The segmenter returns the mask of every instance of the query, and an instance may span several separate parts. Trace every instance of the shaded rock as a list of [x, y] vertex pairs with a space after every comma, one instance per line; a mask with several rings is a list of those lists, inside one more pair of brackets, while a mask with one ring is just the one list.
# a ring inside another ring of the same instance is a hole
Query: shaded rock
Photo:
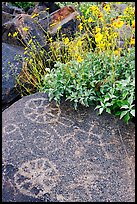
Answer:
[[48, 12], [51, 13], [52, 13], [60, 9], [60, 7], [54, 2], [48, 2], [42, 1], [44, 2], [39, 2], [38, 6], [43, 6], [47, 8], [48, 8]]
[[30, 7], [27, 12], [28, 15], [31, 15], [33, 12], [35, 8], [36, 7]]
[[[6, 12], [7, 13], [13, 14], [14, 15], [24, 13], [26, 12], [22, 9], [12, 5], [6, 2], [5, 4], [2, 4], [2, 11]], [[4, 3], [4, 2], [3, 1], [3, 3]], [[6, 5], [6, 3], [7, 3], [7, 4]]]
[[39, 13], [41, 11], [46, 11], [50, 14], [60, 9], [60, 8], [56, 3], [52, 2], [35, 2], [35, 7], [32, 12], [31, 8], [29, 12], [29, 13], [33, 14], [32, 15], [36, 13]]
[[2, 11], [2, 24], [6, 23], [6, 22], [11, 20], [16, 16], [9, 13]]
[[[24, 49], [21, 47], [19, 47], [3, 43], [2, 44], [2, 109], [4, 109], [14, 102], [18, 99], [20, 98], [19, 92], [16, 89], [16, 81], [15, 76], [18, 76], [22, 69], [22, 58]], [[19, 55], [19, 57], [20, 61], [16, 60], [18, 59], [14, 59], [15, 57], [15, 55]], [[10, 64], [8, 63], [9, 61], [10, 63]], [[13, 67], [10, 67], [11, 66]]]
[[[18, 33], [18, 35], [19, 39], [22, 39], [23, 43], [19, 40], [16, 38], [18, 37], [12, 37], [12, 36], [16, 31], [17, 33], [17, 30], [14, 21], [15, 23], [15, 18], [11, 19], [13, 20], [7, 22], [2, 25], [2, 42], [11, 44], [19, 46], [23, 46], [24, 41], [23, 40], [21, 37], [20, 33]], [[9, 33], [11, 33], [11, 36], [8, 36]]]
[[34, 202], [40, 200], [44, 202], [46, 200], [61, 202], [135, 202], [135, 125], [130, 121], [128, 126], [121, 120], [109, 114], [105, 113], [99, 117], [93, 107], [86, 108], [80, 105], [78, 111], [74, 110], [71, 103], [62, 101], [59, 107], [53, 101], [49, 103], [47, 94], [43, 93], [37, 93], [32, 95], [24, 97], [2, 112], [2, 142], [3, 165], [6, 169], [3, 173], [3, 192], [9, 192], [7, 196], [3, 194], [3, 200], [23, 202], [25, 200]]

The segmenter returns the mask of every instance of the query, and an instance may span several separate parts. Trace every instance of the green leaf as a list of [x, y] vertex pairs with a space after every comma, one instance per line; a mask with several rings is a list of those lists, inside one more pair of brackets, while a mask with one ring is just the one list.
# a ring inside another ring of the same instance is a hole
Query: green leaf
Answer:
[[130, 96], [128, 99], [129, 104], [131, 105], [133, 102], [133, 96]]
[[127, 111], [123, 111], [120, 116], [120, 119], [125, 116], [128, 112], [128, 109]]
[[100, 116], [101, 115], [104, 109], [105, 108], [100, 108], [99, 111]]
[[121, 113], [121, 111], [117, 111], [115, 114], [117, 116], [119, 116]]
[[125, 109], [129, 109], [128, 105], [124, 105], [119, 109], [123, 109], [121, 108]]
[[131, 110], [130, 113], [133, 114], [131, 115], [135, 117], [135, 110]]
[[105, 97], [104, 102], [109, 101], [110, 98], [106, 98]]
[[99, 105], [97, 105], [94, 110], [101, 108], [101, 106]]
[[108, 108], [106, 108], [106, 112], [110, 114], [111, 114], [111, 110]]
[[124, 120], [127, 124], [130, 118], [129, 112], [128, 111], [127, 115], [124, 116]]
[[106, 106], [111, 106], [113, 104], [110, 103], [106, 103], [105, 106], [108, 107]]

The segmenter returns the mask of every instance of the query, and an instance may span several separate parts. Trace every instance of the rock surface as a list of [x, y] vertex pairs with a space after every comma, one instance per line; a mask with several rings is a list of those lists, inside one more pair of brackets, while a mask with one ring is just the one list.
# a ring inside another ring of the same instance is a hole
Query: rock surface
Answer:
[[2, 25], [7, 22], [13, 19], [15, 16], [9, 13], [2, 11]]
[[[18, 76], [22, 69], [22, 58], [24, 49], [22, 47], [10, 45], [11, 44], [2, 43], [2, 109], [4, 109], [12, 103], [19, 98], [19, 92], [17, 92], [16, 87], [16, 77], [14, 76]], [[17, 54], [20, 60], [19, 62], [16, 58], [15, 60], [15, 58]], [[10, 61], [10, 65], [9, 63]]]
[[2, 124], [3, 128], [2, 137], [3, 142], [2, 153], [3, 162], [2, 166], [3, 176], [3, 188], [2, 192], [3, 198], [3, 202], [55, 202], [53, 201], [62, 202], [111, 202], [135, 202], [135, 179], [134, 175], [135, 171], [135, 157], [134, 153], [135, 149], [135, 126], [132, 122], [127, 126], [119, 119], [109, 115], [105, 114], [98, 116], [94, 108], [88, 108], [80, 107], [77, 111], [73, 110], [72, 105], [68, 102], [62, 102], [60, 107], [55, 105], [54, 102], [50, 103], [48, 101], [47, 95], [43, 93], [37, 93], [33, 95], [24, 97], [20, 100], [11, 106], [2, 113]]
[[11, 4], [6, 2], [2, 2], [2, 11], [6, 12], [10, 14], [16, 15], [17, 14], [25, 13], [26, 12], [22, 9], [12, 5]]

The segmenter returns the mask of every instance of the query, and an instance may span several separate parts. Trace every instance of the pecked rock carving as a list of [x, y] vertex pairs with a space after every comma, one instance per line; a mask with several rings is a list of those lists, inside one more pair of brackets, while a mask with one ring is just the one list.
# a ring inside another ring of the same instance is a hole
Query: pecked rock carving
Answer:
[[[8, 169], [3, 172], [3, 192], [11, 191], [10, 198], [3, 194], [3, 201], [20, 201], [31, 202], [51, 200], [62, 202], [112, 202], [123, 201], [127, 202], [134, 201], [134, 126], [131, 122], [130, 128], [124, 124], [119, 120], [104, 114], [99, 118], [92, 108], [83, 108], [75, 112], [70, 103], [63, 103], [57, 107], [54, 102], [49, 103], [47, 95], [43, 93], [37, 93], [30, 96], [24, 97], [3, 112], [3, 144], [2, 149], [4, 166]], [[8, 188], [8, 183], [12, 184]]]

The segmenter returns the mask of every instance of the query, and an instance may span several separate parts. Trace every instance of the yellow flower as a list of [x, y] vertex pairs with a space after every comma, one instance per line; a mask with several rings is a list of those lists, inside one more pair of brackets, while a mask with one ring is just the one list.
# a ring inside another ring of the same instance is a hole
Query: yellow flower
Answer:
[[133, 20], [132, 23], [132, 28], [135, 28], [135, 20]]
[[30, 17], [33, 18], [34, 18], [40, 15], [38, 14], [34, 14]]
[[18, 34], [18, 32], [15, 32], [13, 35], [13, 37], [16, 37]]
[[100, 11], [98, 7], [96, 6], [91, 6], [90, 9], [92, 11], [92, 15], [95, 16], [99, 15]]
[[29, 46], [32, 42], [32, 39], [30, 39], [28, 43]]
[[89, 24], [90, 23], [94, 21], [93, 20], [90, 16], [88, 19]]
[[97, 33], [101, 31], [101, 28], [97, 27], [95, 27], [95, 32]]
[[122, 17], [120, 14], [118, 17], [119, 21]]
[[78, 40], [77, 45], [79, 47], [82, 45], [83, 41], [82, 40]]
[[133, 6], [127, 6], [124, 11], [124, 14], [127, 15], [134, 15], [134, 8], [131, 7]]
[[128, 12], [129, 8], [130, 7], [126, 7], [124, 11], [125, 16]]
[[97, 43], [101, 41], [103, 37], [103, 36], [100, 32], [95, 35], [95, 40]]
[[30, 65], [33, 61], [31, 58], [29, 61]]
[[115, 38], [118, 37], [118, 33], [115, 32], [111, 35]]
[[123, 26], [124, 22], [119, 20], [118, 21], [113, 23], [113, 26], [117, 28], [121, 28]]
[[8, 37], [12, 36], [11, 35], [11, 33], [8, 33]]
[[49, 40], [50, 44], [53, 40], [52, 37], [50, 37]]
[[114, 53], [114, 55], [119, 55], [120, 54], [119, 50], [115, 50]]
[[98, 45], [99, 48], [103, 50], [104, 50], [105, 46], [105, 43], [104, 42], [100, 42]]
[[133, 38], [131, 38], [130, 43], [132, 45], [136, 44], [135, 43], [135, 39]]
[[58, 23], [53, 23], [49, 25], [51, 26], [49, 27], [52, 27]]
[[67, 45], [69, 42], [69, 38], [67, 36], [64, 40], [64, 43]]
[[81, 16], [79, 14], [76, 18], [78, 19], [76, 20], [80, 20], [81, 18]]
[[21, 29], [24, 31], [28, 31], [29, 30], [28, 27], [25, 27]]
[[103, 17], [103, 13], [101, 11], [98, 16], [98, 19], [102, 21], [103, 22], [104, 21]]
[[78, 26], [78, 27], [80, 31], [84, 28], [83, 27], [81, 22]]
[[60, 26], [57, 28], [58, 32], [61, 28], [61, 26]]
[[99, 10], [98, 9], [98, 8], [95, 4], [95, 7], [94, 5], [90, 7], [91, 11]]
[[65, 35], [67, 34], [62, 34], [63, 37], [67, 36]]
[[77, 62], [81, 63], [83, 60], [78, 54], [77, 61]]
[[110, 5], [106, 5], [103, 9], [108, 12], [110, 11]]
[[24, 54], [27, 54], [27, 51], [25, 51]]
[[105, 34], [108, 38], [109, 34], [108, 29], [107, 31], [106, 29]]

